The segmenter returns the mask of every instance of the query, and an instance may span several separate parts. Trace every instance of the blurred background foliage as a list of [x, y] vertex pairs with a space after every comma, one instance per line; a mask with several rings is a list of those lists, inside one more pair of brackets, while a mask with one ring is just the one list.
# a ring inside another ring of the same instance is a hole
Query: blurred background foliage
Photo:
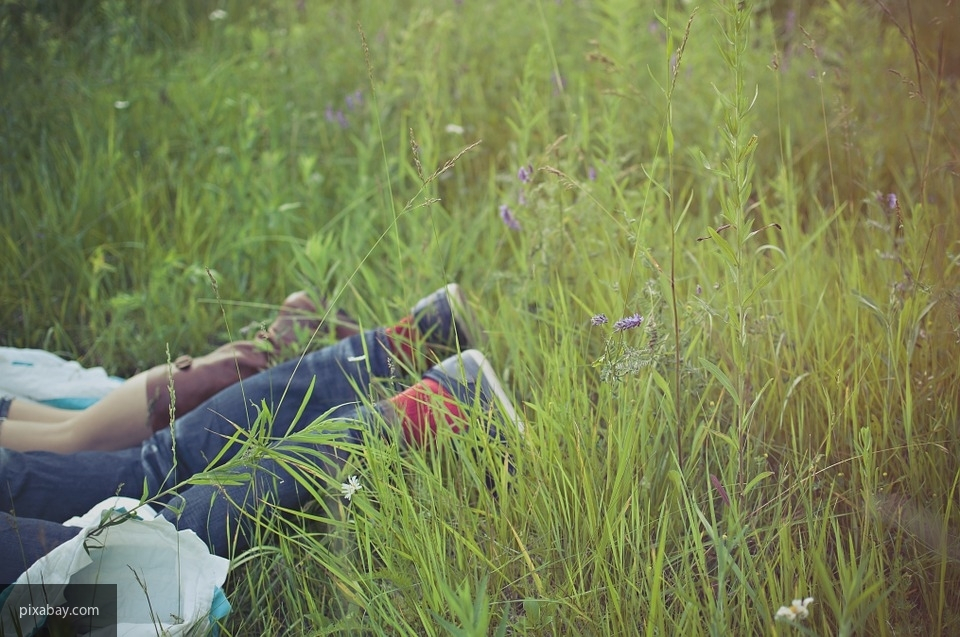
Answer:
[[[458, 167], [424, 188], [420, 199], [440, 198], [437, 219], [481, 234], [496, 226], [498, 188], [520, 165], [542, 154], [559, 136], [576, 131], [575, 148], [565, 147], [562, 168], [581, 180], [591, 170], [605, 171], [625, 193], [644, 183], [642, 164], [657, 172], [671, 58], [696, 3], [658, 3], [644, 8], [613, 1], [534, 4], [522, 11], [504, 2], [354, 3], [76, 0], [5, 1], [0, 6], [0, 231], [3, 235], [0, 341], [10, 345], [43, 347], [127, 374], [156, 361], [167, 342], [176, 350], [202, 348], [227, 337], [206, 269], [219, 274], [220, 293], [237, 313], [233, 326], [269, 317], [268, 308], [295, 287], [343, 284], [346, 270], [331, 279], [336, 263], [355, 265], [372, 249], [364, 276], [375, 277], [406, 267], [408, 256], [368, 241], [391, 227], [404, 204], [421, 187], [409, 153], [411, 128], [428, 173], [475, 139], [484, 140]], [[955, 194], [957, 119], [937, 96], [957, 79], [957, 3], [915, 2], [816, 3], [782, 0], [757, 6], [757, 47], [750, 47], [747, 85], [759, 87], [754, 126], [764, 152], [756, 156], [757, 198], [776, 207], [784, 157], [805, 182], [795, 205], [805, 212], [823, 204], [857, 215], [880, 193], [897, 192], [909, 204], [941, 205]], [[702, 179], [705, 165], [717, 165], [723, 148], [716, 124], [720, 106], [712, 79], [721, 73], [716, 49], [708, 45], [688, 48], [677, 82], [672, 118], [678, 150], [667, 188], [692, 195], [692, 211], [708, 220], [715, 216], [711, 181]], [[310, 237], [330, 243], [325, 262], [305, 271], [301, 255]], [[702, 14], [691, 23], [691, 42], [713, 39], [713, 20]], [[417, 224], [403, 222], [396, 235], [418, 243]], [[498, 24], [494, 34], [473, 30], [471, 24]], [[452, 276], [471, 267], [445, 259]], [[463, 135], [445, 133], [448, 124], [464, 127]], [[210, 20], [216, 10], [226, 11], [227, 20]], [[471, 245], [466, 231], [453, 245]]]

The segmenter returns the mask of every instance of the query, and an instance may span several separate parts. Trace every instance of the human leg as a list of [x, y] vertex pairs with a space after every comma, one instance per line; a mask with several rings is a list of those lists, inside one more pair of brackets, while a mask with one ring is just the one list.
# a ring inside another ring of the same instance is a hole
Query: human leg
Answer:
[[[176, 420], [172, 427], [157, 432], [143, 444], [144, 460], [154, 475], [163, 475], [174, 469], [167, 484], [175, 484], [206, 468], [216, 459], [218, 463], [226, 462], [238, 452], [258, 421], [266, 429], [252, 434], [276, 438], [298, 431], [321, 417], [336, 417], [370, 395], [375, 381], [382, 381], [387, 392], [394, 393], [391, 369], [389, 343], [382, 329], [365, 332], [272, 368], [223, 390], [191, 412]], [[270, 417], [260, 418], [264, 408]]]
[[0, 591], [6, 585], [11, 584], [35, 562], [61, 544], [73, 538], [81, 529], [77, 527], [67, 527], [55, 522], [27, 518], [17, 517], [5, 512], [0, 512]]
[[136, 448], [114, 452], [85, 452], [63, 455], [46, 452], [19, 452], [0, 448], [0, 511], [11, 513], [19, 517], [41, 519], [59, 522], [84, 513], [106, 497], [116, 494], [140, 499], [147, 477], [148, 496], [159, 493], [158, 481], [145, 474], [141, 461], [141, 450]]
[[69, 418], [56, 422], [35, 423], [29, 416], [37, 411], [32, 408], [45, 406], [30, 403], [24, 400], [16, 400], [11, 404], [9, 417], [0, 430], [0, 447], [23, 451], [39, 450], [65, 454], [86, 450], [108, 450], [123, 449], [140, 444], [152, 432], [146, 409], [146, 374], [139, 374], [126, 381], [98, 402], [83, 410], [73, 412]]
[[76, 415], [76, 410], [63, 409], [27, 400], [21, 400], [19, 399], [11, 402], [8, 418], [12, 420], [20, 420], [41, 423], [52, 423], [64, 421]]
[[[150, 427], [154, 431], [167, 427], [175, 417], [191, 411], [219, 390], [263, 371], [275, 363], [303, 353], [295, 346], [299, 336], [304, 337], [320, 331], [325, 332], [332, 328], [338, 340], [357, 334], [360, 330], [355, 321], [342, 311], [333, 316], [326, 316], [325, 301], [321, 300], [323, 309], [319, 310], [304, 291], [287, 296], [277, 318], [268, 329], [258, 332], [255, 339], [226, 344], [208, 355], [200, 357], [181, 356], [170, 364], [159, 365], [146, 372], [146, 396]], [[175, 397], [171, 401], [171, 388]], [[171, 415], [171, 402], [174, 409]]]
[[306, 485], [325, 490], [328, 482], [336, 477], [347, 457], [343, 442], [358, 444], [362, 437], [361, 431], [350, 427], [376, 427], [377, 408], [356, 406], [334, 421], [327, 421], [328, 425], [341, 424], [336, 435], [320, 434], [325, 443], [295, 442], [288, 439], [272, 445], [268, 452], [257, 454], [255, 461], [232, 467], [225, 477], [242, 472], [242, 481], [236, 483], [192, 485], [173, 497], [161, 514], [181, 529], [191, 529], [207, 544], [212, 553], [223, 556], [252, 545], [257, 515], [270, 515], [276, 509], [300, 509], [314, 499]]
[[[310, 443], [309, 436], [279, 441], [266, 453], [254, 454], [253, 459], [232, 467], [228, 474], [243, 474], [242, 481], [225, 480], [223, 484], [202, 484], [191, 486], [173, 498], [162, 515], [181, 529], [188, 528], [196, 532], [215, 554], [225, 556], [253, 542], [255, 521], [280, 510], [299, 510], [314, 500], [316, 491], [323, 492], [338, 475], [348, 455], [346, 443], [358, 446], [366, 435], [375, 435], [384, 429], [397, 431], [408, 445], [421, 446], [433, 438], [439, 422], [456, 430], [465, 426], [474, 406], [495, 413], [491, 420], [523, 430], [523, 424], [492, 368], [479, 352], [470, 350], [457, 357], [449, 358], [425, 373], [423, 381], [392, 397], [370, 406], [354, 405], [340, 413], [336, 419], [318, 423], [317, 427], [330, 429], [336, 421], [340, 426], [333, 433], [318, 434], [323, 443]], [[503, 434], [494, 427], [490, 433], [498, 437]]]

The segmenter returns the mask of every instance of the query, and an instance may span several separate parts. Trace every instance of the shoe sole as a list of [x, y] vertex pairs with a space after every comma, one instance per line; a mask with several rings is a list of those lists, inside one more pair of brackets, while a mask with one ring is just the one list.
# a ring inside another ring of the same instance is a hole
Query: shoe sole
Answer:
[[476, 349], [470, 349], [461, 353], [459, 365], [468, 378], [472, 376], [479, 385], [481, 393], [485, 393], [500, 409], [507, 421], [515, 426], [522, 436], [525, 432], [525, 424], [520, 417], [494, 369], [484, 355]]

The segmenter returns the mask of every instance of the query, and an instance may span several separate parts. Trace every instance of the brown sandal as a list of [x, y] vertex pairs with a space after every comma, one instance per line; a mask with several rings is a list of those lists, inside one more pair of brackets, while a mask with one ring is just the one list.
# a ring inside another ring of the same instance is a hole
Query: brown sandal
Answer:
[[[267, 330], [259, 332], [254, 340], [229, 343], [202, 357], [180, 356], [170, 366], [162, 364], [147, 371], [146, 390], [150, 426], [155, 431], [170, 425], [171, 419], [193, 410], [213, 394], [241, 380], [265, 370], [285, 357], [300, 354], [292, 348], [300, 336], [312, 333], [320, 327], [320, 333], [328, 333], [327, 324], [321, 325], [321, 315], [305, 291], [299, 291], [287, 297], [281, 307], [277, 318]], [[341, 309], [334, 319], [334, 333], [339, 340], [359, 333], [359, 326]], [[171, 384], [174, 391], [174, 413], [171, 415]]]

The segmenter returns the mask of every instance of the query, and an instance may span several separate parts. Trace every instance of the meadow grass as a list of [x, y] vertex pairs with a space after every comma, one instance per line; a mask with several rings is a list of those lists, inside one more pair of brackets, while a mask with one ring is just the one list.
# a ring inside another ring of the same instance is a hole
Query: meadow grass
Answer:
[[[42, 347], [122, 375], [237, 337], [295, 288], [313, 287], [371, 327], [401, 317], [420, 296], [450, 280], [462, 283], [490, 336], [487, 352], [524, 411], [528, 433], [494, 445], [476, 428], [420, 453], [371, 437], [339, 477], [300, 471], [319, 502], [307, 511], [257, 518], [262, 543], [236, 556], [226, 590], [235, 608], [224, 634], [954, 634], [960, 630], [958, 314], [957, 68], [931, 33], [931, 8], [864, 4], [628, 2], [624, 0], [507, 2], [125, 2], [101, 0], [74, 16], [42, 12], [52, 4], [3, 5], [0, 107], [1, 339], [5, 345]], [[778, 607], [809, 596], [815, 599], [805, 620], [776, 621]], [[358, 475], [364, 488], [348, 502], [338, 496], [346, 475]], [[939, 24], [948, 42], [958, 16], [947, 6]], [[314, 442], [327, 435], [311, 429], [291, 442]], [[251, 453], [275, 453], [255, 435]]]

